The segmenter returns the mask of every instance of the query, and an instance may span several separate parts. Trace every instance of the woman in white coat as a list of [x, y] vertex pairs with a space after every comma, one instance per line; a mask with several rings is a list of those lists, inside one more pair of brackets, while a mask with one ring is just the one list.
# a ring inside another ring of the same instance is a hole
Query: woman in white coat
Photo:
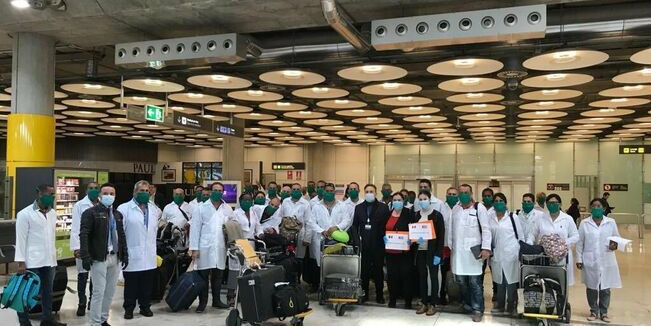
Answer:
[[497, 302], [495, 307], [492, 311], [492, 315], [501, 315], [506, 314], [510, 315], [517, 314], [516, 306], [517, 300], [517, 289], [520, 277], [519, 250], [519, 240], [523, 235], [523, 228], [519, 216], [512, 212], [508, 212], [506, 207], [507, 201], [506, 196], [502, 193], [495, 193], [494, 198], [493, 207], [496, 211], [490, 218], [490, 223], [493, 247], [493, 255], [491, 259], [491, 269], [493, 282], [497, 284]]
[[589, 322], [599, 319], [605, 322], [610, 322], [608, 315], [611, 288], [621, 288], [621, 281], [615, 251], [618, 243], [609, 241], [608, 237], [620, 237], [615, 220], [604, 215], [606, 204], [603, 199], [597, 198], [591, 201], [591, 216], [582, 221], [579, 228], [579, 240], [576, 247], [577, 255], [577, 268], [583, 271], [583, 281], [586, 286], [586, 292], [591, 314], [588, 318]]
[[557, 234], [566, 241], [568, 248], [567, 278], [568, 286], [574, 285], [574, 262], [572, 252], [572, 246], [578, 242], [579, 236], [576, 225], [572, 217], [561, 211], [560, 206], [562, 204], [560, 196], [556, 194], [549, 194], [546, 198], [545, 206], [547, 209], [543, 215], [532, 222], [527, 240], [528, 244], [538, 244], [542, 236], [550, 234]]
[[324, 237], [328, 239], [335, 230], [347, 231], [352, 224], [352, 217], [349, 213], [348, 205], [341, 201], [335, 199], [335, 186], [331, 183], [327, 183], [324, 189], [323, 200], [312, 207], [312, 213], [308, 225], [309, 230], [312, 231], [312, 239], [310, 249], [310, 256], [316, 260], [317, 266], [320, 267], [321, 249], [321, 241]]
[[[222, 200], [224, 188], [223, 184], [216, 182], [211, 186], [211, 192], [210, 199], [199, 206], [193, 215], [192, 224], [190, 231], [190, 249], [192, 253], [193, 260], [197, 269], [205, 280], [210, 283], [213, 296], [213, 307], [225, 309], [229, 307], [221, 301], [220, 295], [222, 278], [226, 265], [226, 249], [223, 228], [224, 223], [228, 220], [233, 218], [233, 211], [231, 207]], [[199, 305], [196, 310], [197, 314], [205, 311], [208, 299], [208, 287], [199, 294]]]

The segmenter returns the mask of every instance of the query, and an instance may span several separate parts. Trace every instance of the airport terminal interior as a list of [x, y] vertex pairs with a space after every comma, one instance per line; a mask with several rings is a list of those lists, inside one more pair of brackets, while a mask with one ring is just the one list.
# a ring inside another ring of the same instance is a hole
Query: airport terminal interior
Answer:
[[[651, 325], [651, 176], [651, 86], [651, 1], [643, 0], [182, 0], [2, 0], [0, 12], [0, 267], [1, 325], [256, 325], [556, 325]], [[12, 307], [8, 289], [28, 294], [27, 274], [38, 279], [35, 297]], [[286, 286], [268, 279], [277, 266], [283, 266]], [[294, 312], [280, 317], [284, 294]], [[294, 304], [309, 297], [309, 311], [298, 311]]]

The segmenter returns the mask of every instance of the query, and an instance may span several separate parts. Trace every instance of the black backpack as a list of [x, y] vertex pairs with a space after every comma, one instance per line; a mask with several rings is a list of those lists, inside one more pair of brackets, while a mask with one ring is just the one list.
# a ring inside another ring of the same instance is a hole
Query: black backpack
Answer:
[[549, 314], [558, 315], [563, 313], [564, 295], [560, 283], [556, 280], [549, 278], [542, 277], [539, 275], [534, 274], [524, 277], [523, 286], [524, 307], [525, 313], [542, 314]]
[[273, 306], [276, 317], [280, 318], [282, 320], [287, 317], [293, 316], [307, 311], [309, 307], [309, 300], [305, 291], [301, 286], [284, 283], [276, 285], [273, 295]]

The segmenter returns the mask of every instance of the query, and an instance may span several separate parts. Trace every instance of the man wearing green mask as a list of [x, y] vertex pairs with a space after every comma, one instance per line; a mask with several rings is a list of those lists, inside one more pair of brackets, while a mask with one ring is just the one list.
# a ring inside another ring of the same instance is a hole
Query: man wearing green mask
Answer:
[[522, 196], [522, 209], [517, 212], [520, 219], [522, 223], [523, 230], [523, 234], [526, 235], [528, 234], [532, 224], [536, 219], [540, 218], [544, 215], [541, 211], [534, 209], [535, 203], [535, 196], [531, 193], [527, 193]]
[[[349, 213], [349, 209], [347, 205], [335, 198], [335, 185], [331, 183], [326, 183], [323, 188], [323, 200], [312, 206], [312, 214], [308, 221], [307, 228], [312, 231], [312, 239], [310, 248], [310, 257], [316, 260], [317, 267], [320, 267], [321, 248], [320, 244], [323, 238], [331, 238], [332, 233], [337, 230], [346, 231], [352, 224], [352, 217]], [[312, 284], [313, 287], [319, 284]]]
[[488, 212], [490, 214], [494, 214], [493, 204], [494, 196], [494, 191], [490, 188], [486, 188], [482, 190], [482, 203]]
[[536, 210], [541, 211], [539, 212], [545, 213], [545, 205], [547, 196], [545, 192], [538, 192], [536, 195], [536, 203], [537, 205], [533, 208]]
[[278, 184], [274, 181], [270, 181], [267, 187], [267, 191], [266, 200], [265, 204], [268, 204], [270, 200], [274, 198], [278, 198], [279, 191]]
[[387, 206], [391, 207], [392, 199], [391, 194], [392, 196], [392, 187], [390, 184], [386, 184], [386, 183], [382, 185], [381, 190], [382, 198], [382, 202], [386, 204]]
[[[57, 261], [57, 255], [55, 246], [57, 217], [56, 210], [52, 209], [54, 202], [54, 186], [43, 184], [36, 187], [37, 198], [34, 202], [18, 212], [16, 216], [16, 230], [15, 255], [14, 260], [18, 263], [17, 272], [22, 275], [28, 270], [34, 273], [40, 277], [40, 287], [39, 294], [42, 304], [41, 325], [50, 326], [65, 326], [65, 324], [55, 321], [52, 316], [52, 287]], [[29, 314], [25, 313], [18, 313], [19, 325], [30, 325]], [[6, 321], [2, 325], [15, 323]]]
[[183, 189], [179, 188], [173, 189], [173, 201], [165, 206], [162, 212], [161, 222], [166, 224], [171, 223], [176, 227], [180, 229], [184, 229], [186, 225], [189, 220], [189, 204], [185, 202], [185, 195]]
[[124, 319], [133, 319], [134, 308], [139, 304], [141, 316], [152, 317], [151, 304], [151, 293], [154, 285], [153, 276], [157, 267], [157, 257], [156, 246], [158, 223], [159, 217], [155, 205], [149, 201], [149, 181], [141, 180], [134, 185], [133, 194], [133, 199], [119, 206], [118, 211], [122, 213], [127, 245], [129, 252], [129, 264], [123, 273], [125, 282], [123, 306], [125, 310]]
[[325, 192], [325, 188], [326, 182], [322, 180], [319, 180], [316, 184], [316, 196], [311, 199], [310, 203], [312, 207], [317, 204], [323, 200], [323, 196]]
[[279, 195], [281, 202], [282, 203], [285, 199], [290, 197], [291, 195], [291, 187], [288, 185], [286, 184], [282, 186], [281, 191]]
[[88, 272], [82, 266], [82, 262], [79, 256], [80, 250], [80, 240], [79, 236], [80, 232], [81, 216], [84, 211], [96, 205], [99, 201], [99, 195], [100, 191], [98, 183], [92, 182], [86, 186], [86, 196], [81, 200], [74, 204], [72, 212], [72, 220], [70, 238], [70, 248], [74, 253], [78, 277], [77, 292], [79, 301], [78, 302], [77, 316], [84, 316], [86, 311], [87, 303], [91, 301], [86, 295], [86, 287], [88, 280]]
[[317, 195], [316, 192], [316, 183], [313, 181], [308, 181], [307, 183], [306, 194], [306, 198], [308, 201], [315, 197]]
[[[430, 202], [431, 200], [431, 205], [434, 209], [435, 210], [441, 213], [445, 204], [445, 203], [437, 198], [434, 194], [431, 181], [428, 179], [420, 179], [419, 182], [419, 187], [418, 192], [422, 191], [426, 191], [430, 193], [431, 195]], [[420, 211], [420, 205], [414, 205], [414, 208], [413, 206], [415, 212]]]
[[[221, 182], [216, 182], [211, 185], [210, 199], [199, 206], [192, 219], [192, 226], [190, 229], [190, 242], [189, 246], [196, 268], [207, 283], [210, 283], [210, 287], [212, 291], [213, 301], [212, 306], [217, 308], [224, 309], [229, 308], [221, 299], [221, 284], [226, 266], [226, 245], [223, 232], [223, 226], [225, 222], [234, 218], [234, 213], [231, 207], [223, 201], [224, 191], [224, 186]], [[197, 314], [205, 311], [208, 300], [208, 286], [199, 295], [199, 304], [196, 310]]]
[[442, 214], [446, 233], [445, 238], [446, 239], [444, 249], [441, 258], [442, 258], [440, 266], [441, 276], [439, 299], [441, 304], [447, 304], [448, 301], [447, 296], [447, 292], [446, 279], [447, 273], [450, 269], [450, 249], [447, 242], [449, 238], [450, 228], [450, 221], [452, 212], [452, 208], [454, 208], [458, 202], [458, 191], [456, 187], [449, 187], [446, 191], [446, 202], [443, 206], [442, 204], [440, 213]]
[[344, 202], [349, 208], [350, 210], [351, 220], [354, 213], [355, 207], [363, 202], [363, 200], [360, 200], [359, 196], [360, 188], [359, 184], [355, 182], [352, 182], [348, 185], [347, 190], [347, 198]]
[[203, 202], [202, 197], [202, 192], [204, 188], [203, 186], [199, 185], [198, 185], [194, 187], [193, 199], [188, 205], [188, 211], [190, 214], [189, 218], [192, 218], [192, 214], [197, 207]]
[[[304, 259], [309, 248], [312, 238], [311, 234], [307, 234], [307, 222], [311, 215], [311, 206], [309, 201], [303, 196], [301, 183], [294, 183], [291, 187], [291, 196], [283, 201], [281, 206], [279, 215], [282, 217], [288, 216], [295, 217], [301, 225], [301, 230], [299, 231], [296, 243], [296, 250], [295, 254], [300, 264], [298, 279], [300, 280], [305, 263]], [[309, 277], [305, 280], [308, 284]], [[309, 275], [311, 276], [318, 277], [318, 275]]]

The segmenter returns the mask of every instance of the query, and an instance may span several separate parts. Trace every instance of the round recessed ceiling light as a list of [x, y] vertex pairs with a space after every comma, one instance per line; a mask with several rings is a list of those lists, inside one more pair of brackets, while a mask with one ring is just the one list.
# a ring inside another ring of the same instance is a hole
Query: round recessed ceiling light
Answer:
[[543, 131], [556, 130], [557, 128], [556, 126], [550, 125], [518, 125], [517, 128], [518, 131], [525, 131], [530, 132], [539, 131]]
[[338, 109], [353, 109], [365, 107], [367, 105], [365, 102], [353, 100], [345, 99], [337, 99], [333, 100], [326, 100], [317, 102], [317, 106], [325, 108]]
[[569, 108], [575, 105], [571, 102], [559, 101], [540, 101], [538, 102], [528, 103], [518, 106], [522, 109], [527, 110], [556, 110]]
[[588, 104], [593, 107], [608, 108], [614, 108], [635, 106], [642, 105], [649, 103], [651, 100], [647, 99], [639, 98], [611, 98], [613, 99], [601, 100], [595, 101]]
[[357, 130], [357, 127], [341, 125], [335, 125], [333, 126], [324, 126], [319, 128], [320, 130], [331, 131], [348, 131]]
[[242, 78], [227, 75], [219, 74], [214, 74], [210, 75], [201, 75], [189, 77], [187, 81], [191, 84], [198, 86], [217, 89], [240, 89], [249, 87], [253, 84], [250, 81]]
[[581, 112], [581, 116], [588, 117], [615, 117], [627, 115], [635, 113], [635, 111], [633, 110], [627, 109], [607, 108], [603, 108], [605, 109], [593, 110], [585, 111]]
[[529, 126], [538, 125], [554, 125], [562, 123], [562, 121], [561, 120], [551, 119], [533, 119], [529, 120], [520, 120], [516, 123], [519, 125], [531, 125]]
[[134, 126], [134, 127], [138, 129], [149, 130], [167, 130], [171, 129], [171, 128], [161, 125], [155, 124], [151, 123], [153, 124], [138, 124]]
[[645, 68], [638, 70], [625, 73], [613, 77], [613, 81], [617, 83], [634, 84], [644, 84], [651, 83], [651, 67], [645, 67]]
[[504, 118], [505, 116], [504, 114], [488, 113], [474, 113], [476, 114], [471, 114], [463, 115], [459, 116], [459, 119], [469, 121], [481, 121], [498, 120]]
[[91, 126], [95, 126], [102, 125], [102, 123], [98, 121], [85, 119], [65, 119], [61, 121], [66, 124], [76, 125]]
[[424, 114], [422, 115], [414, 115], [406, 117], [403, 120], [407, 122], [416, 123], [440, 122], [446, 121], [447, 119], [446, 117], [442, 116]]
[[72, 83], [61, 85], [62, 89], [67, 91], [81, 94], [103, 96], [108, 96], [117, 95], [121, 94], [121, 90], [118, 88], [97, 83], [93, 82], [85, 82], [81, 83]]
[[428, 98], [424, 97], [414, 96], [399, 96], [395, 97], [384, 98], [379, 100], [379, 104], [390, 106], [417, 106], [426, 105], [432, 102], [432, 100]]
[[627, 86], [612, 88], [600, 91], [598, 95], [609, 97], [634, 97], [647, 96], [651, 95], [651, 85], [627, 85]]
[[609, 59], [609, 54], [600, 51], [592, 50], [565, 50], [565, 49], [539, 55], [526, 60], [523, 62], [523, 66], [528, 69], [537, 70], [548, 71], [567, 70], [578, 69], [597, 65]]
[[587, 83], [593, 80], [595, 78], [587, 74], [569, 73], [553, 73], [544, 75], [532, 77], [525, 79], [521, 82], [522, 85], [527, 87], [548, 88], [554, 88], [567, 87], [579, 85]]
[[76, 132], [89, 133], [98, 131], [98, 129], [93, 127], [86, 127], [70, 126], [66, 126], [68, 127], [64, 127], [63, 130], [74, 132]]
[[408, 107], [403, 107], [392, 110], [393, 114], [408, 115], [421, 115], [434, 114], [440, 112], [440, 109], [435, 107], [423, 106], [410, 106]]
[[115, 105], [109, 102], [92, 99], [67, 99], [62, 101], [62, 103], [68, 106], [88, 108], [95, 108], [102, 109], [113, 108]]
[[249, 128], [245, 128], [245, 132], [248, 133], [266, 133], [274, 131], [272, 129], [255, 127], [251, 127]]
[[62, 112], [65, 115], [74, 117], [91, 119], [92, 118], [103, 118], [108, 117], [108, 114], [107, 114], [100, 112], [91, 111], [75, 110], [66, 110]]
[[259, 106], [264, 109], [275, 111], [289, 112], [290, 111], [299, 111], [307, 109], [307, 105], [285, 101], [278, 101], [274, 102], [268, 102], [260, 104]]
[[277, 101], [282, 99], [283, 97], [281, 94], [273, 92], [265, 91], [261, 90], [249, 89], [250, 90], [233, 91], [226, 94], [230, 97], [238, 100], [260, 102], [264, 102]]
[[110, 131], [118, 132], [122, 132], [131, 131], [135, 129], [133, 128], [128, 126], [120, 125], [100, 125], [102, 126], [97, 126], [98, 129]]
[[540, 101], [554, 101], [568, 99], [580, 96], [584, 93], [580, 91], [569, 89], [545, 89], [543, 90], [533, 91], [521, 94], [520, 97], [525, 100]]
[[497, 104], [475, 103], [476, 104], [471, 104], [458, 106], [454, 107], [454, 111], [466, 113], [480, 113], [495, 112], [500, 111], [505, 109], [505, 106]]
[[364, 127], [366, 128], [376, 130], [384, 130], [395, 129], [399, 129], [403, 128], [401, 125], [395, 124], [381, 123], [383, 124], [378, 124], [368, 125]]
[[405, 95], [415, 93], [421, 91], [422, 87], [418, 85], [412, 84], [392, 82], [384, 82], [386, 83], [377, 84], [366, 86], [361, 89], [362, 92], [367, 94], [380, 96], [383, 95], [388, 96]]
[[304, 111], [299, 111], [287, 112], [283, 114], [286, 117], [300, 119], [318, 119], [327, 117], [327, 113], [321, 112], [302, 110]]
[[141, 122], [120, 117], [112, 117], [108, 118], [104, 118], [100, 120], [104, 122], [111, 124], [120, 124], [133, 125], [141, 123]]
[[258, 78], [263, 81], [271, 84], [293, 86], [307, 86], [321, 83], [325, 81], [325, 77], [319, 74], [298, 69], [290, 68], [263, 73]]
[[651, 48], [648, 48], [637, 52], [630, 57], [630, 60], [635, 63], [640, 64], [647, 65], [651, 65]]
[[252, 107], [245, 106], [229, 103], [225, 103], [221, 104], [222, 103], [218, 104], [205, 106], [205, 109], [211, 111], [215, 112], [228, 113], [247, 113], [253, 111]]
[[349, 95], [349, 91], [342, 89], [323, 86], [314, 86], [316, 87], [304, 88], [295, 90], [291, 93], [295, 96], [306, 98], [319, 99], [331, 99], [344, 97]]
[[567, 114], [566, 112], [558, 111], [534, 111], [532, 112], [527, 112], [518, 114], [518, 118], [525, 119], [553, 119], [560, 118], [568, 115]]
[[165, 105], [165, 101], [159, 99], [146, 96], [138, 95], [132, 95], [134, 96], [114, 97], [113, 100], [114, 102], [119, 104], [121, 103], [124, 105], [137, 105], [141, 106], [148, 105], [163, 106]]
[[433, 74], [451, 76], [466, 76], [481, 75], [496, 72], [503, 68], [504, 65], [499, 61], [491, 59], [473, 58], [463, 58], [457, 59], [449, 60], [430, 65], [427, 69], [427, 71]]
[[503, 86], [504, 82], [501, 80], [493, 78], [469, 77], [465, 77], [463, 78], [455, 79], [442, 82], [438, 84], [438, 88], [443, 90], [452, 92], [469, 93], [474, 93], [483, 92], [499, 88]]
[[167, 106], [169, 107], [167, 108], [173, 111], [181, 112], [187, 114], [192, 114], [192, 115], [201, 113], [201, 110], [185, 106], [176, 105]]
[[290, 132], [294, 133], [299, 132], [304, 132], [311, 131], [314, 129], [309, 127], [289, 126], [291, 127], [282, 127], [278, 128], [279, 131]]
[[490, 132], [503, 131], [506, 129], [503, 127], [475, 127], [471, 128], [466, 129], [470, 132]]
[[364, 124], [388, 124], [393, 122], [393, 119], [380, 117], [368, 117], [364, 118], [360, 118], [354, 119], [352, 121], [353, 123]]
[[408, 71], [402, 68], [394, 66], [381, 64], [366, 64], [339, 70], [337, 74], [342, 78], [351, 80], [368, 82], [377, 81], [384, 81], [397, 79], [406, 76]]
[[586, 118], [574, 120], [573, 122], [577, 124], [611, 124], [616, 123], [622, 120], [621, 118], [596, 117], [598, 118]]
[[321, 126], [329, 126], [340, 125], [344, 123], [344, 122], [340, 120], [328, 119], [313, 119], [311, 120], [306, 120], [305, 119], [304, 124], [310, 125]]
[[352, 117], [369, 117], [381, 115], [381, 112], [376, 110], [360, 109], [354, 109], [350, 110], [339, 110], [334, 113], [341, 116]]
[[185, 93], [179, 93], [171, 94], [167, 97], [171, 100], [184, 103], [197, 104], [212, 104], [222, 102], [222, 100], [220, 97], [196, 92], [189, 92]]
[[462, 103], [486, 103], [500, 101], [505, 97], [499, 94], [487, 93], [466, 93], [464, 94], [457, 94], [447, 97], [447, 100], [451, 102]]
[[183, 86], [179, 84], [155, 78], [142, 78], [140, 79], [131, 79], [123, 81], [122, 84], [124, 87], [140, 91], [153, 92], [170, 93], [179, 92], [184, 90]]
[[260, 120], [258, 121], [265, 120], [271, 120], [276, 119], [276, 115], [258, 113], [254, 112], [250, 112], [252, 113], [245, 113], [235, 114], [234, 116], [237, 118], [248, 120]]
[[569, 130], [597, 130], [606, 129], [611, 127], [611, 125], [607, 124], [576, 124], [578, 125], [573, 125], [568, 127]]

